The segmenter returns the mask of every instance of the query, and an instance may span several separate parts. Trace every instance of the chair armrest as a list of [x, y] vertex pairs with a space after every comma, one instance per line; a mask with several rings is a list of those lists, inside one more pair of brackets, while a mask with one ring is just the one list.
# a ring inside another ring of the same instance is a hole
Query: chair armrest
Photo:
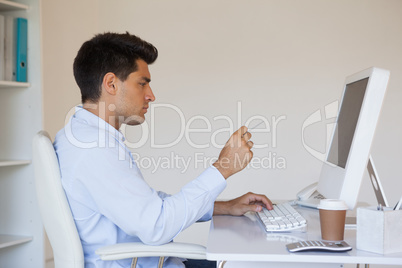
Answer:
[[96, 254], [100, 255], [102, 260], [116, 260], [129, 258], [144, 257], [175, 257], [193, 259], [206, 259], [206, 248], [203, 246], [195, 244], [174, 242], [158, 246], [154, 246], [146, 245], [140, 242], [134, 242], [130, 243], [121, 243], [113, 245], [103, 247], [96, 250]]

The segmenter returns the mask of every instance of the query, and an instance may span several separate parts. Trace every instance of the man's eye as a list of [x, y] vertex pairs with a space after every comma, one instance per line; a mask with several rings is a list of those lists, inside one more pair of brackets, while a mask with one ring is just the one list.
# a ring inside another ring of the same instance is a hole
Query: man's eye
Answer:
[[138, 83], [142, 86], [145, 86], [147, 84], [145, 83]]

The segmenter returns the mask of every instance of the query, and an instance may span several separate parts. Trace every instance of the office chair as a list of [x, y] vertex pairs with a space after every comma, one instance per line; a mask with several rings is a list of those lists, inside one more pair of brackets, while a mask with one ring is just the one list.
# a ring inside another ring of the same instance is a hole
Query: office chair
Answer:
[[[84, 259], [82, 246], [80, 240], [65, 193], [61, 183], [61, 179], [57, 156], [54, 150], [52, 142], [47, 132], [41, 131], [35, 135], [33, 142], [33, 162], [35, 171], [37, 199], [43, 223], [53, 250], [54, 256], [54, 260], [56, 268], [84, 268]], [[124, 243], [106, 246], [96, 250], [96, 254], [100, 255], [102, 260], [116, 260], [129, 258], [133, 259], [131, 267], [136, 267], [137, 257], [160, 257], [158, 267], [163, 267], [164, 257], [175, 257], [193, 259], [206, 259], [205, 247], [194, 244], [174, 242], [159, 246], [151, 246], [138, 242]]]

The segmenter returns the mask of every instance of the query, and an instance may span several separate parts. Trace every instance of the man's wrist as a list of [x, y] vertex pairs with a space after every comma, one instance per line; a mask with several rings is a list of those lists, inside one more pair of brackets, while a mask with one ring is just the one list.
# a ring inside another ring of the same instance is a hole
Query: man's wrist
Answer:
[[219, 160], [217, 161], [216, 162], [212, 164], [222, 175], [225, 179], [226, 179], [231, 176], [230, 170], [227, 170], [229, 169], [224, 167], [220, 164]]
[[215, 201], [214, 206], [213, 216], [218, 215], [230, 215], [229, 210], [229, 202], [227, 201]]

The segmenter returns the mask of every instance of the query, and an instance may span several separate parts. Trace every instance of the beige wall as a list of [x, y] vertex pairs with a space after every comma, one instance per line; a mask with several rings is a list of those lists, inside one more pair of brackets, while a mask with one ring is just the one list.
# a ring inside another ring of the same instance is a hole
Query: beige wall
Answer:
[[43, 49], [44, 98], [44, 125], [53, 138], [58, 130], [64, 126], [64, 119], [66, 112], [73, 106], [80, 103], [80, 93], [73, 76], [72, 67], [73, 61], [76, 54], [83, 41], [91, 37], [94, 33], [98, 31], [98, 1], [94, 0], [76, 1], [46, 0], [42, 0]]
[[[173, 193], [203, 170], [201, 165], [195, 165], [196, 152], [207, 158], [215, 157], [220, 150], [211, 143], [212, 132], [230, 126], [227, 121], [215, 117], [229, 116], [237, 128], [239, 102], [241, 103], [242, 125], [252, 116], [261, 115], [273, 125], [273, 118], [287, 117], [277, 124], [276, 136], [272, 133], [256, 133], [253, 138], [256, 144], [268, 143], [269, 147], [254, 150], [255, 156], [261, 159], [271, 155], [271, 161], [283, 161], [287, 164], [283, 170], [277, 167], [248, 169], [231, 178], [221, 198], [230, 198], [247, 191], [261, 192], [275, 199], [292, 199], [299, 189], [318, 179], [321, 162], [308, 153], [302, 143], [301, 131], [303, 122], [314, 112], [339, 99], [345, 76], [372, 66], [391, 70], [391, 78], [372, 150], [389, 202], [394, 204], [401, 195], [402, 181], [399, 168], [402, 158], [402, 127], [400, 123], [402, 112], [402, 34], [402, 2], [397, 0], [381, 1], [332, 1], [328, 0], [260, 1], [184, 1], [70, 0], [43, 0], [44, 95], [45, 127], [53, 137], [63, 125], [67, 111], [80, 102], [80, 96], [72, 74], [72, 63], [79, 46], [96, 33], [106, 31], [131, 32], [154, 44], [159, 50], [160, 56], [155, 64], [151, 66], [152, 84], [157, 99], [155, 104], [173, 104], [184, 114], [186, 124], [195, 116], [204, 116], [211, 124], [211, 133], [190, 134], [190, 142], [184, 137], [173, 147], [162, 149], [151, 148], [149, 136], [145, 145], [132, 150], [145, 158], [169, 159], [172, 153], [191, 161], [191, 167], [184, 172], [182, 167], [154, 170], [143, 161], [143, 172], [149, 183], [158, 189]], [[181, 123], [177, 110], [159, 107], [155, 109], [154, 120], [147, 114], [149, 123], [155, 122], [155, 143], [166, 144], [180, 136]], [[325, 151], [325, 121], [306, 131], [306, 142], [318, 150]], [[359, 200], [375, 203], [374, 195], [366, 177]], [[141, 139], [142, 127], [133, 127], [128, 130], [128, 139], [134, 143]], [[221, 143], [229, 137], [228, 131], [215, 135], [216, 142]], [[189, 234], [184, 239], [206, 240], [205, 234]], [[191, 127], [206, 128], [206, 123], [200, 119], [194, 121]], [[210, 145], [203, 149], [194, 148], [189, 142]]]

